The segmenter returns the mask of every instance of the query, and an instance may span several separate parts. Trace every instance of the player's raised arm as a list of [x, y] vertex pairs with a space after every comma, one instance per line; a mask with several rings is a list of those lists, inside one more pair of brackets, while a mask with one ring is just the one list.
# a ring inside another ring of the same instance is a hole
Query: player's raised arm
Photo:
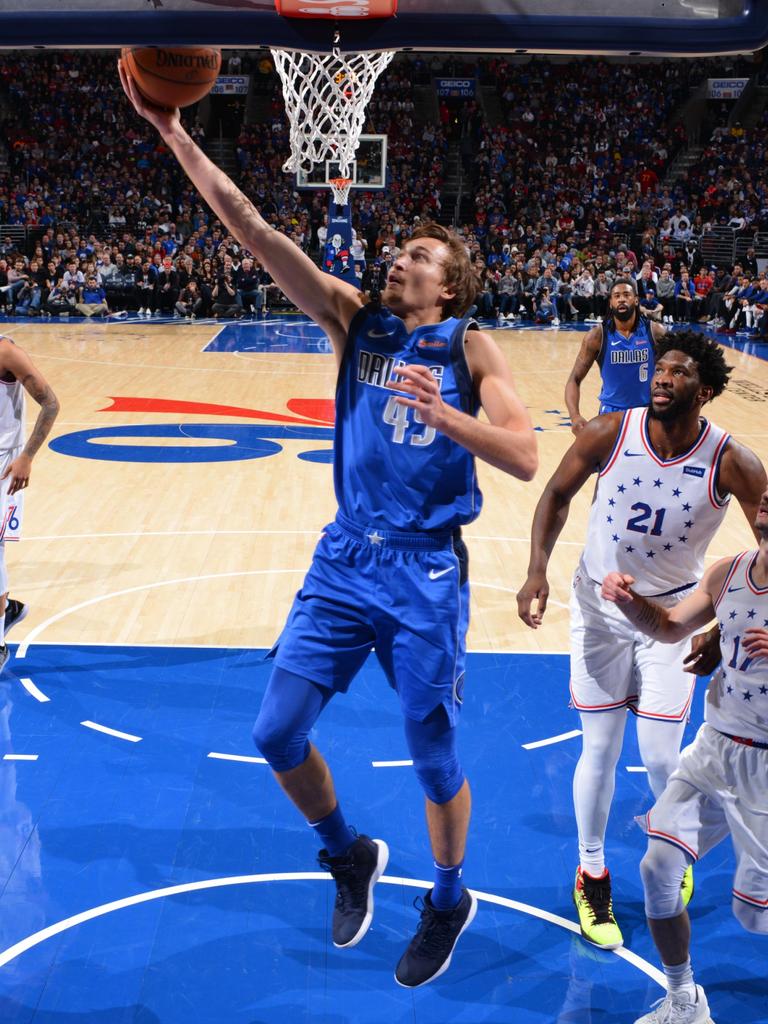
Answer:
[[[549, 588], [546, 574], [549, 559], [557, 539], [567, 519], [571, 500], [597, 468], [605, 462], [614, 446], [622, 421], [622, 413], [610, 413], [591, 420], [578, 435], [547, 484], [536, 507], [531, 530], [531, 547], [527, 578], [517, 596], [519, 617], [531, 628], [536, 628], [541, 624], [548, 600]], [[537, 611], [532, 611], [533, 601], [537, 601]]]
[[599, 325], [590, 329], [584, 337], [581, 346], [566, 384], [564, 397], [571, 421], [573, 434], [577, 434], [586, 426], [587, 420], [580, 412], [580, 385], [599, 356], [603, 337], [603, 326]]
[[707, 570], [696, 590], [671, 608], [666, 608], [653, 601], [634, 592], [631, 587], [635, 580], [630, 576], [617, 572], [608, 573], [603, 581], [601, 592], [602, 598], [615, 604], [635, 627], [652, 638], [664, 643], [675, 644], [715, 618], [714, 602], [722, 587], [733, 559], [724, 557]]
[[168, 111], [154, 106], [143, 99], [123, 64], [119, 62], [119, 71], [123, 88], [137, 112], [157, 129], [197, 189], [234, 235], [265, 267], [275, 282], [296, 305], [319, 325], [328, 335], [339, 361], [343, 353], [349, 325], [355, 313], [365, 303], [365, 298], [357, 289], [321, 271], [290, 239], [267, 224], [251, 201], [202, 151], [183, 128], [178, 110]]

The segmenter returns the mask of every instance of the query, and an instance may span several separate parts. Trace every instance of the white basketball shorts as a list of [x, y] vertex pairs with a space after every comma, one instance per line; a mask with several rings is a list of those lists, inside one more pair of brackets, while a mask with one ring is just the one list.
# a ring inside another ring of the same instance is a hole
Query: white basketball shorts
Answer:
[[[20, 539], [22, 526], [24, 490], [17, 491], [13, 496], [7, 494], [11, 478], [6, 478], [0, 482], [0, 542], [11, 541], [16, 541]], [[19, 448], [0, 452], [0, 476], [4, 474], [9, 465], [23, 449]]]
[[672, 774], [663, 793], [646, 817], [646, 831], [649, 836], [675, 844], [697, 860], [731, 834], [737, 864], [733, 884], [734, 908], [739, 903], [766, 913], [752, 916], [759, 922], [753, 930], [768, 931], [768, 804], [766, 798], [766, 780], [768, 776], [768, 750], [738, 743], [704, 723], [692, 743], [682, 750], [677, 768]]
[[[616, 605], [600, 598], [600, 584], [591, 580], [581, 563], [574, 574], [570, 601], [571, 623], [571, 675], [570, 688], [572, 705], [581, 712], [605, 712], [627, 707], [640, 716], [659, 720], [679, 722], [688, 717], [696, 677], [684, 672], [683, 662], [691, 647], [690, 637], [676, 644], [663, 644], [651, 639], [631, 625]], [[687, 590], [678, 594], [654, 600], [668, 607], [675, 604], [692, 590]]]

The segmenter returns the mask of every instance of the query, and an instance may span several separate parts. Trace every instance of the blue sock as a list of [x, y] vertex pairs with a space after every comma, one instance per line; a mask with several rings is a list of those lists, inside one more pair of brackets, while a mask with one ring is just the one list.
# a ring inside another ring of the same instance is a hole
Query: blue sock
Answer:
[[435, 861], [435, 883], [431, 895], [431, 901], [434, 908], [438, 910], [447, 910], [452, 909], [460, 902], [462, 891], [463, 860], [458, 866], [443, 866]]
[[356, 837], [347, 824], [338, 803], [334, 810], [328, 815], [318, 821], [308, 823], [317, 833], [330, 857], [335, 857], [344, 853], [355, 841]]

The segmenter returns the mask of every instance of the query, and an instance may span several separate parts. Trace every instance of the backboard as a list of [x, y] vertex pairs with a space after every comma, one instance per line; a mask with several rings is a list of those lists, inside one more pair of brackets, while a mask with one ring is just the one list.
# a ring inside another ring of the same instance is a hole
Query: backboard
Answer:
[[[356, 158], [351, 167], [349, 176], [353, 180], [352, 188], [364, 190], [383, 190], [386, 186], [387, 134], [362, 134], [356, 154]], [[340, 175], [339, 164], [329, 159], [321, 164], [314, 164], [309, 171], [300, 170], [296, 177], [296, 187], [302, 189], [326, 189], [330, 180]]]
[[282, 0], [0, 0], [0, 48], [46, 46], [63, 48], [166, 44], [211, 44], [234, 48], [266, 46], [307, 50], [330, 51], [336, 26], [340, 28], [342, 50], [411, 49], [421, 51], [552, 53], [601, 53], [673, 55], [750, 52], [768, 43], [768, 0], [609, 0], [398, 0], [396, 16], [370, 19], [381, 0], [302, 0], [300, 9], [316, 17], [286, 17], [277, 12]]

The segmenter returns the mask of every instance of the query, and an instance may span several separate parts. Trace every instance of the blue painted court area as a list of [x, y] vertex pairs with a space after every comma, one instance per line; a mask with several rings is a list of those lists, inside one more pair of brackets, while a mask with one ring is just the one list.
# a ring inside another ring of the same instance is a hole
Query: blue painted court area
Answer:
[[332, 351], [330, 343], [324, 331], [303, 314], [284, 314], [262, 318], [249, 318], [224, 324], [205, 348], [206, 352], [246, 352], [304, 353], [327, 354]]
[[[431, 874], [419, 789], [409, 767], [373, 767], [373, 762], [407, 758], [398, 705], [372, 658], [348, 695], [331, 702], [313, 738], [332, 764], [341, 801], [352, 824], [387, 839], [392, 853], [371, 930], [356, 949], [338, 951], [330, 943], [333, 885], [317, 871], [315, 838], [286, 801], [265, 765], [221, 757], [256, 757], [249, 735], [269, 673], [263, 651], [192, 648], [35, 646], [6, 669], [0, 687], [0, 1018], [6, 1024], [187, 1024], [194, 1021], [233, 1024], [407, 1024], [568, 1022], [572, 1024], [628, 1024], [663, 993], [648, 971], [657, 965], [643, 918], [638, 864], [645, 842], [633, 819], [650, 805], [645, 775], [625, 770], [639, 764], [632, 726], [621, 765], [608, 842], [616, 911], [635, 962], [590, 948], [566, 927], [574, 920], [570, 893], [577, 856], [570, 790], [579, 737], [529, 749], [522, 746], [578, 729], [578, 717], [567, 708], [567, 657], [470, 654], [462, 726], [463, 763], [473, 787], [474, 809], [465, 879], [482, 896], [478, 915], [459, 945], [450, 972], [426, 988], [410, 992], [394, 984], [393, 969], [418, 920], [411, 903]], [[740, 931], [730, 915], [731, 848], [723, 844], [697, 870], [697, 892], [692, 905], [695, 965], [718, 1023], [765, 1021], [764, 943]]]

